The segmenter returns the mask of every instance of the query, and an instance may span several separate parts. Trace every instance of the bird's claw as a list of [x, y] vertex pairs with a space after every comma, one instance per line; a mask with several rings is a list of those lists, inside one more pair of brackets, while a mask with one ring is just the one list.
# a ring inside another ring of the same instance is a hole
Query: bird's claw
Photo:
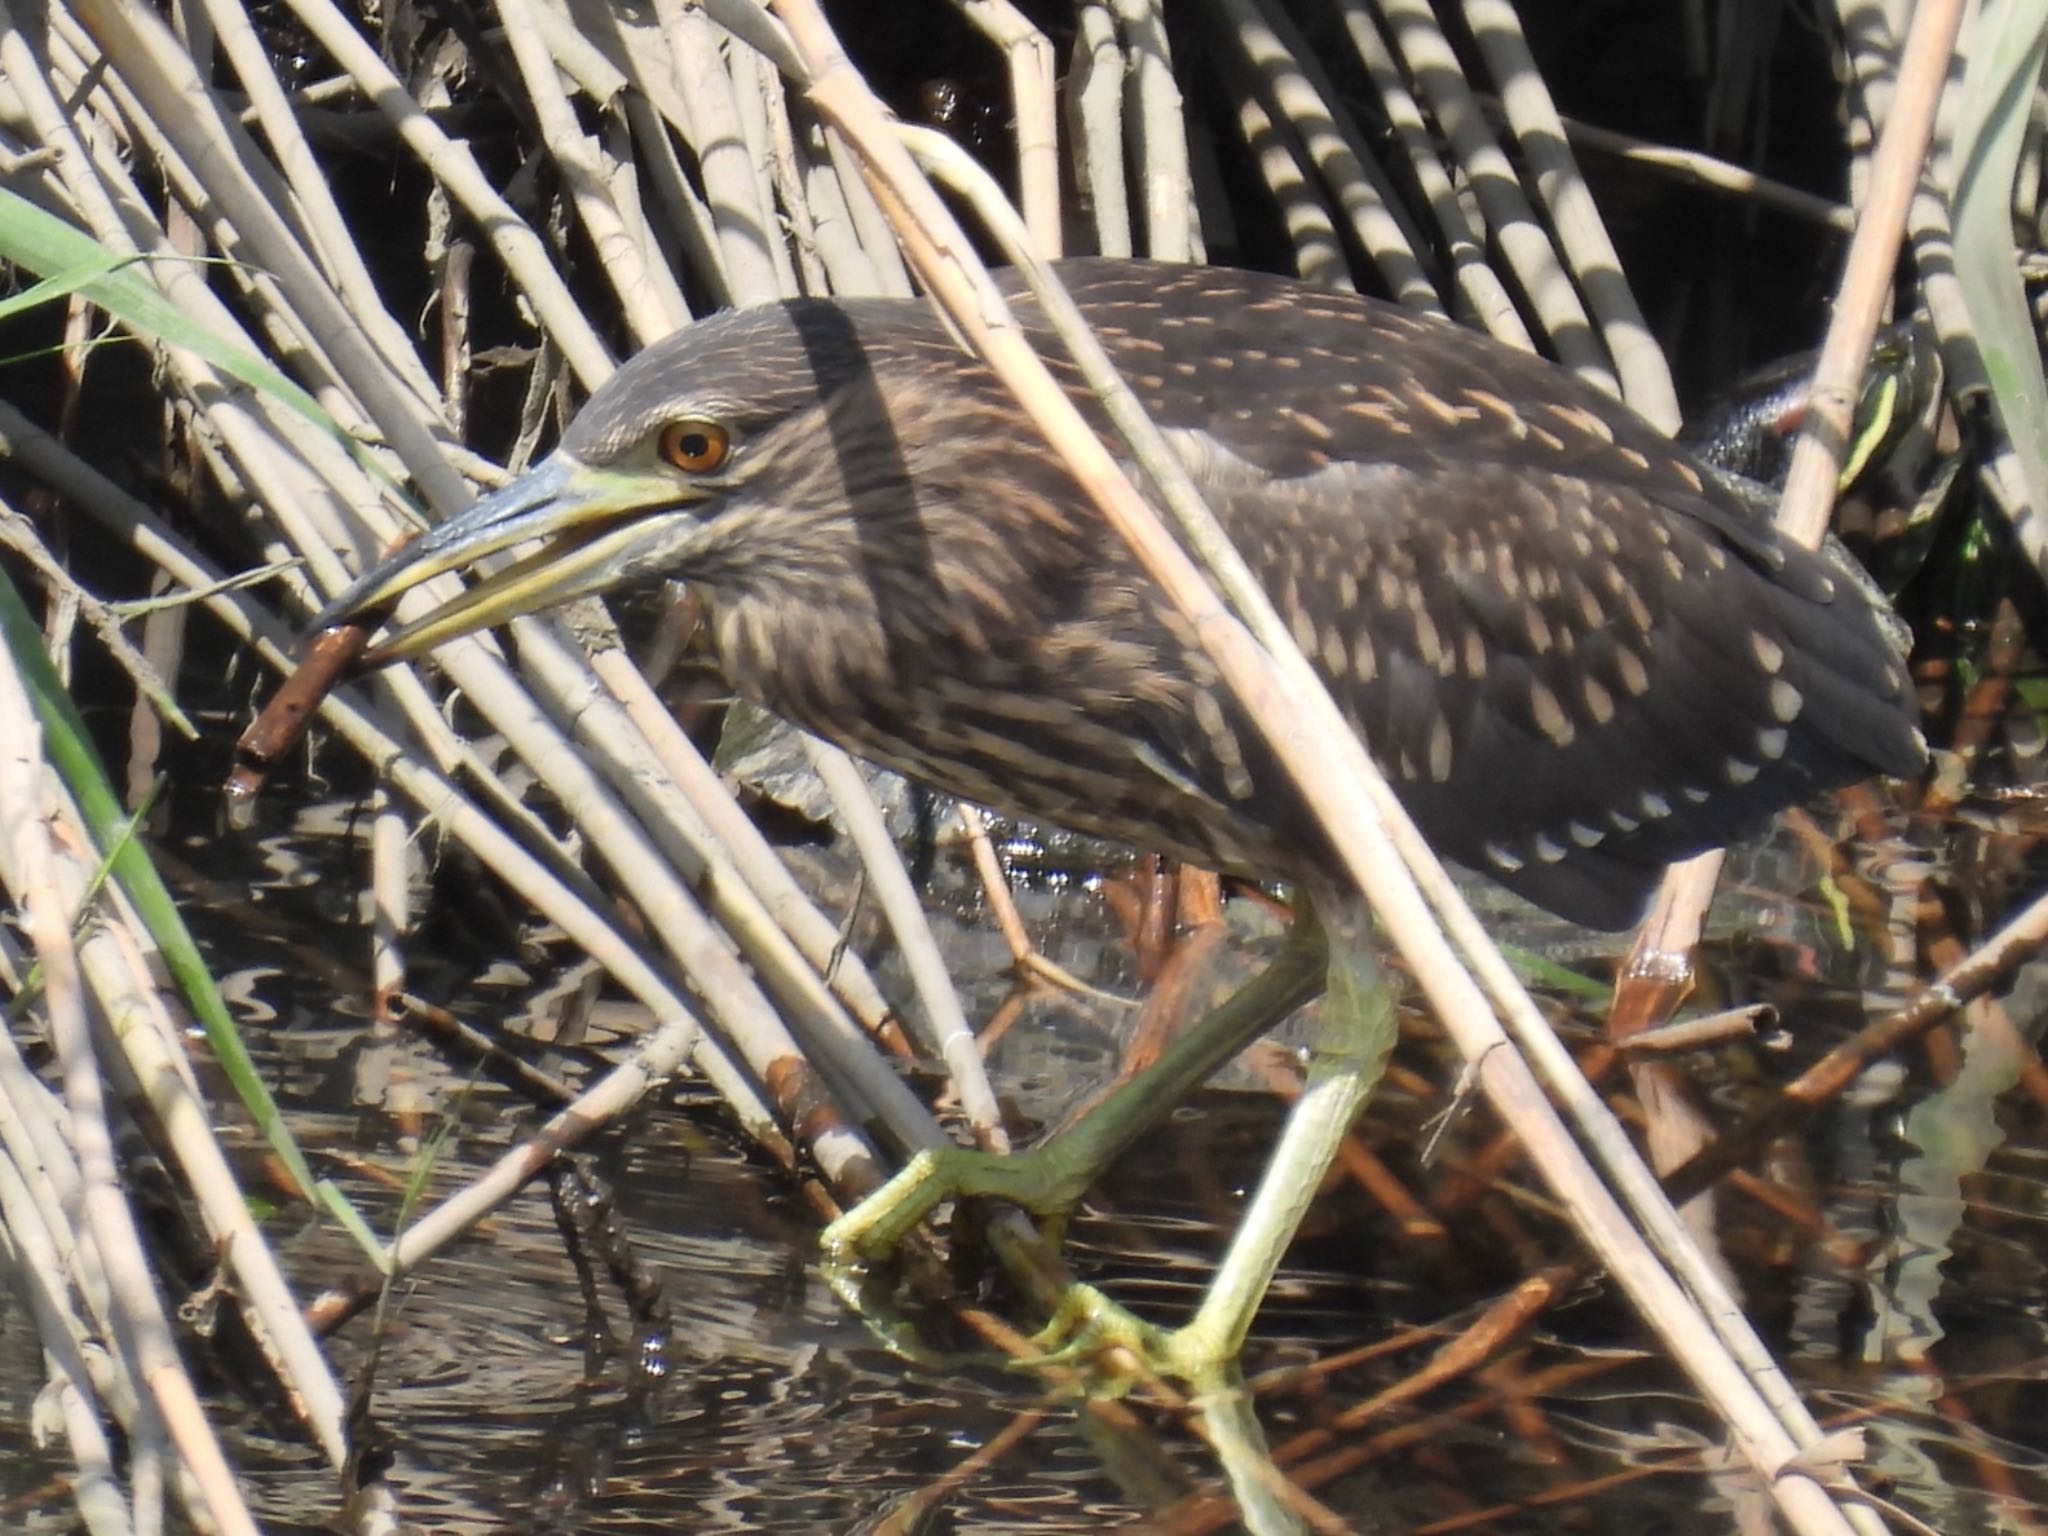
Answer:
[[1171, 1330], [1148, 1323], [1093, 1285], [1077, 1282], [1066, 1292], [1052, 1318], [1030, 1341], [1042, 1353], [1018, 1363], [1026, 1367], [1086, 1365], [1091, 1374], [1092, 1389], [1098, 1394], [1120, 1395], [1141, 1382], [1169, 1379], [1198, 1386], [1212, 1379], [1229, 1357], [1212, 1346], [1204, 1331], [1193, 1325]]
[[1057, 1141], [1019, 1153], [998, 1155], [972, 1149], [947, 1147], [921, 1150], [890, 1180], [828, 1226], [820, 1239], [827, 1261], [842, 1266], [886, 1257], [926, 1215], [944, 1204], [967, 1198], [997, 1199], [1022, 1208], [1044, 1222], [1063, 1223], [1098, 1171], [1062, 1157]]
[[[921, 1150], [893, 1178], [827, 1227], [820, 1238], [827, 1281], [855, 1311], [872, 1311], [867, 1263], [886, 1258], [923, 1218], [942, 1205], [964, 1198], [996, 1198], [1024, 1208], [1057, 1233], [1092, 1174], [1068, 1168], [1050, 1144], [1003, 1157], [961, 1147]], [[1166, 1377], [1195, 1382], [1229, 1354], [1213, 1346], [1198, 1324], [1170, 1332], [1147, 1323], [1091, 1285], [1077, 1283], [1068, 1289], [1051, 1319], [1031, 1342], [1041, 1353], [1021, 1365], [1087, 1366], [1099, 1389], [1118, 1393], [1139, 1382]]]
[[883, 1185], [825, 1227], [819, 1241], [827, 1263], [840, 1269], [887, 1256], [928, 1212], [952, 1197], [941, 1162], [944, 1149], [929, 1149], [918, 1153]]

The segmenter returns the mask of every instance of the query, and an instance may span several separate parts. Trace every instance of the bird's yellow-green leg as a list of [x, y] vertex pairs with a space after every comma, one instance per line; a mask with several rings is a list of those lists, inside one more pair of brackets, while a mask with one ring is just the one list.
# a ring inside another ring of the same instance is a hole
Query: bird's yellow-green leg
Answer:
[[1328, 923], [1328, 985], [1304, 1091], [1291, 1111], [1279, 1142], [1195, 1316], [1178, 1330], [1166, 1333], [1142, 1322], [1088, 1286], [1076, 1286], [1053, 1323], [1081, 1350], [1112, 1342], [1127, 1347], [1159, 1372], [1200, 1384], [1216, 1381], [1223, 1366], [1237, 1355], [1278, 1266], [1345, 1135], [1379, 1081], [1397, 1034], [1391, 990], [1385, 985], [1367, 942], [1369, 923], [1353, 904], [1340, 920]]
[[1240, 1373], [1233, 1367], [1217, 1373], [1218, 1379], [1195, 1384], [1194, 1402], [1201, 1415], [1200, 1429], [1229, 1482], [1241, 1526], [1252, 1536], [1306, 1536], [1309, 1528], [1287, 1496], [1288, 1476], [1274, 1462], [1250, 1391], [1246, 1387]]
[[1258, 1034], [1315, 994], [1326, 972], [1326, 949], [1316, 923], [1300, 921], [1271, 964], [1173, 1043], [1152, 1066], [1119, 1087], [1077, 1121], [1028, 1151], [1002, 1156], [957, 1147], [922, 1151], [883, 1187], [825, 1229], [822, 1241], [828, 1264], [883, 1257], [936, 1205], [962, 1198], [996, 1198], [1043, 1217], [1064, 1218], [1101, 1174], [1139, 1135]]
[[1341, 915], [1327, 930], [1312, 911], [1269, 966], [1167, 1050], [1154, 1066], [1117, 1090], [1081, 1120], [1030, 1151], [1001, 1158], [963, 1148], [923, 1152], [881, 1190], [829, 1227], [823, 1237], [829, 1261], [881, 1256], [937, 1204], [963, 1197], [1000, 1198], [1043, 1216], [1064, 1216], [1102, 1172], [1144, 1129], [1260, 1032], [1324, 986], [1328, 992], [1305, 1086], [1232, 1243], [1193, 1320], [1171, 1333], [1145, 1323], [1089, 1285], [1075, 1286], [1039, 1339], [1065, 1354], [1122, 1344], [1157, 1372], [1200, 1383], [1212, 1381], [1239, 1349], [1274, 1273], [1348, 1128], [1377, 1084], [1395, 1036], [1392, 1001], [1367, 944], [1370, 920], [1353, 904], [1324, 901], [1320, 906]]

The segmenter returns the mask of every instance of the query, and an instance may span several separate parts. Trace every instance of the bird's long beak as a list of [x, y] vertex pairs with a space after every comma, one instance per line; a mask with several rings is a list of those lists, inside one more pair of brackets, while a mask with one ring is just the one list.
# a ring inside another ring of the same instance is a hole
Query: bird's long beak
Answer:
[[452, 639], [616, 585], [630, 570], [632, 553], [655, 533], [649, 522], [693, 521], [673, 479], [653, 470], [597, 468], [558, 452], [525, 476], [407, 544], [364, 575], [316, 617], [313, 629], [368, 620], [422, 583], [519, 544], [545, 538], [546, 545], [402, 627], [365, 653], [361, 664], [374, 667], [410, 659]]

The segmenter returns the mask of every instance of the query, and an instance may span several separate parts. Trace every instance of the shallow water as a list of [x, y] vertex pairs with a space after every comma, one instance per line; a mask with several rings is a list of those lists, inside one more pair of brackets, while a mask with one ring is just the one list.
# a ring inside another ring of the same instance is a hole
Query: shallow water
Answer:
[[[784, 1176], [748, 1152], [714, 1099], [683, 1083], [589, 1153], [670, 1313], [658, 1373], [643, 1371], [622, 1294], [600, 1274], [595, 1288], [616, 1348], [590, 1348], [585, 1304], [545, 1189], [535, 1186], [408, 1281], [385, 1317], [371, 1407], [403, 1514], [433, 1531], [1230, 1529], [1215, 1463], [1182, 1415], [1146, 1401], [1091, 1406], [997, 1360], [939, 1318], [923, 1318], [931, 1358], [908, 1364], [847, 1310], [817, 1274], [814, 1219]], [[1525, 1170], [1479, 1167], [1492, 1134], [1482, 1111], [1455, 1120], [1432, 1167], [1419, 1160], [1457, 1068], [1430, 1026], [1410, 1018], [1392, 1076], [1359, 1135], [1402, 1185], [1454, 1214], [1445, 1233], [1417, 1236], [1352, 1182], [1329, 1191], [1289, 1258], [1246, 1356], [1252, 1373], [1325, 1362], [1261, 1392], [1260, 1420], [1275, 1451], [1337, 1520], [1360, 1530], [1485, 1529], [1723, 1530], [1755, 1491], [1699, 1467], [1714, 1424], [1606, 1284], [1582, 1277], [1530, 1333], [1478, 1373], [1375, 1412], [1360, 1411], [1530, 1270], [1569, 1258], [1571, 1244]], [[1721, 1195], [1720, 1230], [1752, 1313], [1823, 1419], [1868, 1431], [1867, 1480], [1941, 1531], [2034, 1530], [2044, 1498], [2044, 1112], [2035, 1055], [2048, 972], [2031, 963], [1962, 1031], [1869, 1074], [1850, 1097], [1772, 1151], [1766, 1169], [1807, 1211], [1796, 1220], [1737, 1189]], [[368, 1028], [354, 958], [355, 806], [280, 785], [254, 835], [217, 835], [203, 758], [174, 794], [167, 862], [204, 867], [184, 885], [202, 936], [307, 1151], [388, 1232], [424, 1139], [452, 1124], [426, 1183], [428, 1202], [465, 1182], [536, 1118], [521, 1097], [417, 1038]], [[1774, 999], [1786, 1024], [1766, 1042], [1681, 1059], [1711, 1113], [1724, 1123], [1881, 1007], [1895, 982], [1865, 929], [1769, 892], [1811, 884], [1810, 841], [1784, 831], [1740, 860], [1703, 964], [1700, 1006]], [[1121, 1163], [1070, 1237], [1076, 1268], [1152, 1318], [1188, 1311], [1280, 1114], [1268, 1095], [1219, 1089], [1176, 1115]], [[471, 897], [415, 942], [414, 988], [477, 1023], [549, 1017], [574, 956]], [[1125, 869], [1097, 849], [1015, 845], [1027, 919], [1054, 958], [1107, 988], [1139, 992], [1108, 887]], [[998, 1086], [1025, 1116], [1051, 1117], [1111, 1070], [1130, 1010], [1060, 1001], [1029, 1006], [995, 1049]], [[268, 1401], [248, 1401], [217, 1379], [214, 1398], [267, 1529], [315, 1532], [333, 1519], [331, 1480]], [[991, 1017], [1010, 986], [959, 850], [942, 845], [931, 858], [933, 897], [975, 1021]], [[1956, 822], [1928, 853], [1952, 880], [1974, 876], [1972, 932], [2028, 891], [2035, 864], [2028, 834]], [[307, 1295], [362, 1271], [341, 1235], [282, 1204], [270, 1230]], [[38, 1376], [18, 1311], [0, 1322], [0, 1451], [18, 1450]], [[64, 1529], [63, 1501], [35, 1495], [52, 1462], [0, 1456], [0, 1498], [23, 1530]], [[1581, 935], [1529, 920], [1509, 922], [1516, 942], [1604, 980]], [[1241, 972], [1279, 930], [1258, 903], [1231, 902]], [[375, 1326], [367, 1314], [341, 1329], [333, 1348], [346, 1377], [361, 1371]], [[1590, 1037], [1597, 1013], [1549, 992], [1567, 1034]], [[534, 1059], [575, 1079], [592, 1053], [533, 1048]], [[827, 888], [848, 877], [828, 847], [803, 856]], [[1283, 1049], [1228, 1075], [1246, 1085], [1290, 1060]], [[596, 1042], [631, 1018], [600, 1007]], [[448, 869], [443, 886], [474, 893], [475, 877]], [[1378, 1345], [1378, 1355], [1328, 1366], [1340, 1351]]]

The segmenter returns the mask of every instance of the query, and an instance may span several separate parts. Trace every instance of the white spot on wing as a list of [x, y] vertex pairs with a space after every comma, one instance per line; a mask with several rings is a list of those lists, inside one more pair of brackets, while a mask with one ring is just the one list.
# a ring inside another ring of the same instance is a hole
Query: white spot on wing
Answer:
[[1433, 719], [1429, 739], [1429, 768], [1432, 781], [1440, 784], [1447, 782], [1451, 775], [1453, 756], [1452, 740], [1448, 723], [1442, 714], [1438, 712]]
[[1535, 721], [1541, 731], [1559, 748], [1570, 746], [1575, 738], [1575, 729], [1556, 696], [1548, 687], [1538, 681], [1530, 684], [1530, 702]]
[[1306, 656], [1315, 654], [1317, 647], [1317, 637], [1313, 621], [1306, 609], [1297, 602], [1289, 602], [1288, 607], [1289, 628], [1296, 645]]
[[1347, 670], [1348, 652], [1343, 634], [1336, 624], [1332, 624], [1324, 631], [1321, 659], [1328, 674], [1333, 677], [1341, 676]]
[[1441, 636], [1417, 589], [1409, 593], [1418, 657], [1428, 667], [1442, 674], [1447, 654], [1443, 647]]
[[1597, 724], [1604, 725], [1611, 721], [1615, 714], [1614, 700], [1609, 690], [1596, 680], [1589, 677], [1582, 681], [1582, 692], [1589, 714]]
[[1487, 669], [1487, 654], [1484, 640], [1477, 627], [1465, 630], [1463, 649], [1465, 671], [1472, 680], [1480, 680], [1485, 677]]

